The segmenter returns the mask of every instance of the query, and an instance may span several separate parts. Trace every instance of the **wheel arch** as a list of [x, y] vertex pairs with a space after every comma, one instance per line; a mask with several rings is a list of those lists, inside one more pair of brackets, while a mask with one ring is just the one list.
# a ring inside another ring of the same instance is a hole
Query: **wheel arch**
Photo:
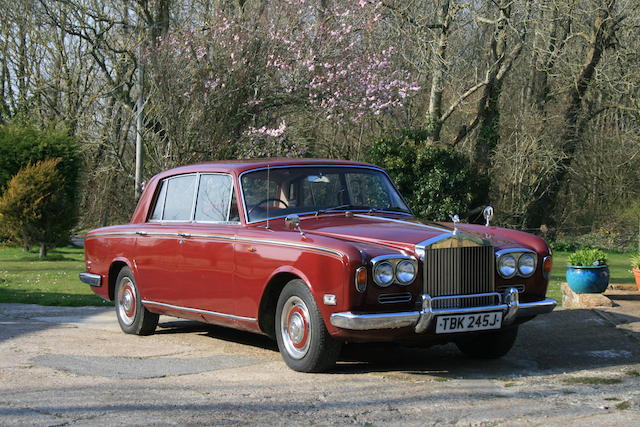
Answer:
[[133, 271], [133, 270], [127, 259], [119, 258], [115, 258], [110, 265], [108, 273], [108, 296], [110, 301], [113, 301], [115, 297], [115, 290], [116, 282], [118, 275], [122, 269], [122, 268], [127, 267]]
[[275, 318], [278, 299], [283, 289], [291, 280], [298, 279], [303, 281], [313, 294], [312, 289], [306, 277], [297, 270], [284, 268], [273, 274], [266, 285], [259, 305], [258, 318], [259, 326], [261, 331], [270, 337], [275, 338]]

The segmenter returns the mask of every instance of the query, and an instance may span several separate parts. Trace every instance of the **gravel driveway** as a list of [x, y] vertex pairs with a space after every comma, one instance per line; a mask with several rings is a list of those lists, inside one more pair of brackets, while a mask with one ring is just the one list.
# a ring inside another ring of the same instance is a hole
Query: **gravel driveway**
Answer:
[[158, 332], [149, 338], [121, 334], [111, 309], [86, 307], [64, 308], [0, 303], [0, 425], [168, 425], [304, 425], [308, 424], [401, 425], [457, 424], [462, 425], [558, 425], [575, 424], [638, 425], [640, 421], [640, 346], [637, 307], [626, 304], [617, 310], [559, 310], [526, 323], [511, 354], [498, 361], [477, 361], [466, 358], [451, 345], [422, 349], [391, 345], [346, 345], [336, 370], [328, 374], [302, 374], [287, 369], [272, 342], [265, 337], [161, 316]]

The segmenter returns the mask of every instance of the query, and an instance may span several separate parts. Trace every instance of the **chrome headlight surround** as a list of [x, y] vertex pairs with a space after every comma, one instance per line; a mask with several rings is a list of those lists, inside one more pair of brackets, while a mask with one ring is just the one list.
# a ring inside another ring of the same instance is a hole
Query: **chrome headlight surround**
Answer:
[[537, 268], [537, 253], [533, 250], [521, 248], [512, 248], [508, 249], [504, 249], [496, 252], [496, 268], [499, 275], [506, 280], [516, 276], [524, 278], [531, 277], [535, 272]]
[[374, 265], [373, 270], [373, 278], [375, 283], [380, 286], [385, 287], [389, 286], [393, 283], [395, 278], [393, 265], [387, 261], [381, 261]]
[[[418, 263], [415, 257], [397, 254], [399, 255], [384, 255], [376, 257], [371, 260], [372, 268], [372, 277], [375, 284], [381, 287], [387, 287], [393, 284], [405, 286], [409, 285], [414, 282], [418, 272]], [[390, 276], [391, 280], [383, 276]]]

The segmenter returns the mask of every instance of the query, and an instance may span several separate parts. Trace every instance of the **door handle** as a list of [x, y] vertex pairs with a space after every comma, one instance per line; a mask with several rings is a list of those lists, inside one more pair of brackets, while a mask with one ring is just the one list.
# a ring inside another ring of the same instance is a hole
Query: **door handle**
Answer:
[[187, 233], [177, 233], [177, 235], [184, 238], [188, 238], [192, 236], [191, 235]]
[[136, 231], [136, 234], [142, 236], [147, 236], [148, 234], [147, 232], [141, 231]]

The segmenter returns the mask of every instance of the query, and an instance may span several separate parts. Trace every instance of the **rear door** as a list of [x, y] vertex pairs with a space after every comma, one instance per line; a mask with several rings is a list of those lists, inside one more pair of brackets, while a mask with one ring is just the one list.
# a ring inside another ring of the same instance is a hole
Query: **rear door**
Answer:
[[189, 174], [166, 178], [159, 185], [153, 208], [147, 222], [138, 232], [135, 263], [137, 271], [136, 278], [138, 282], [143, 299], [149, 301], [173, 304], [183, 302], [186, 289], [187, 278], [181, 273], [183, 263], [181, 249], [184, 239], [179, 235], [182, 228], [191, 223], [192, 213], [198, 174]]

